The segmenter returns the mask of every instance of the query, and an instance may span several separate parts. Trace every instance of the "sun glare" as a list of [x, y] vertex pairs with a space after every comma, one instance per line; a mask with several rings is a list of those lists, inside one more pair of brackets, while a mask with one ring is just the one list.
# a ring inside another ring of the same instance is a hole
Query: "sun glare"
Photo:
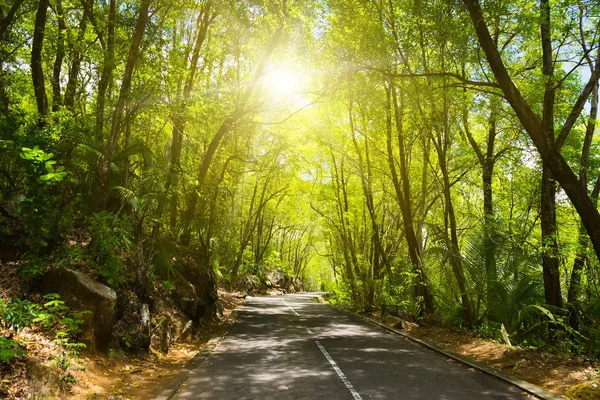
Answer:
[[274, 97], [289, 97], [298, 94], [300, 79], [299, 75], [295, 72], [291, 70], [282, 68], [273, 68], [267, 72], [264, 78], [265, 89]]

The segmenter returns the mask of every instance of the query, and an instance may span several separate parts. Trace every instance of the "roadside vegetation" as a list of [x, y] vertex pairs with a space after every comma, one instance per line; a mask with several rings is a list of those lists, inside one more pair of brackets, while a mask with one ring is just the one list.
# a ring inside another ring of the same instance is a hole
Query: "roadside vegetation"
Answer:
[[[224, 316], [218, 286], [231, 296], [318, 290], [332, 292], [334, 305], [370, 313], [391, 310], [399, 320], [468, 331], [513, 345], [594, 359], [600, 356], [600, 212], [600, 152], [597, 126], [600, 70], [599, 5], [592, 1], [535, 1], [307, 0], [222, 1], [218, 0], [0, 0], [0, 373], [0, 395], [27, 398], [7, 376], [32, 360], [56, 367], [63, 391], [75, 382], [75, 369], [86, 369], [85, 354], [168, 354], [170, 346], [202, 334], [203, 327]], [[32, 340], [54, 350], [42, 357], [31, 345]]]

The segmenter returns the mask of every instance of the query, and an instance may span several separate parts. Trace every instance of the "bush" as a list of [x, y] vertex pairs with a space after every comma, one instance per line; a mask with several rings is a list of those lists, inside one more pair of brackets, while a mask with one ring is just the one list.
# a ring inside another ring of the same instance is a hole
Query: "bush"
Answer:
[[[72, 341], [81, 333], [81, 326], [84, 322], [83, 317], [90, 311], [75, 311], [66, 306], [58, 294], [53, 293], [44, 296], [45, 303], [41, 306], [28, 300], [13, 299], [5, 300], [0, 300], [0, 328], [17, 332], [37, 324], [50, 333], [55, 335], [54, 342], [61, 346], [63, 353], [58, 357], [64, 361], [66, 354], [77, 355], [80, 349], [86, 346], [82, 343]], [[24, 354], [17, 342], [0, 335], [0, 362], [9, 363], [16, 355]]]
[[27, 300], [14, 299], [4, 300], [0, 300], [0, 325], [3, 329], [10, 330], [17, 332], [31, 326], [40, 310], [40, 306]]
[[89, 247], [89, 251], [93, 261], [91, 265], [102, 279], [109, 285], [114, 287], [119, 286], [124, 283], [125, 279], [123, 267], [125, 261], [122, 254], [124, 250], [128, 250], [131, 244], [131, 232], [127, 219], [116, 218], [114, 214], [105, 211], [92, 214], [89, 227], [92, 240]]
[[8, 364], [12, 361], [14, 357], [25, 354], [24, 352], [16, 341], [13, 340], [0, 335], [0, 363]]
[[56, 162], [53, 158], [53, 153], [47, 153], [36, 146], [32, 149], [23, 146], [20, 156], [25, 162], [25, 173], [26, 194], [22, 199], [19, 205], [19, 214], [24, 217], [24, 226], [26, 237], [25, 242], [31, 254], [37, 255], [42, 248], [48, 246], [48, 240], [58, 235], [57, 228], [58, 224], [56, 218], [56, 203], [57, 199], [49, 194], [49, 190], [64, 179], [66, 173], [63, 167], [55, 167]]

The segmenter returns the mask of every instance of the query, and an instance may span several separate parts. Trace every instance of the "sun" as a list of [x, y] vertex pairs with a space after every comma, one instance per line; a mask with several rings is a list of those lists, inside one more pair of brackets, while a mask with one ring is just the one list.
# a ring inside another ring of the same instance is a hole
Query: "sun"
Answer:
[[288, 68], [272, 67], [265, 75], [263, 81], [265, 88], [272, 97], [279, 98], [291, 97], [298, 94], [301, 79], [298, 73]]

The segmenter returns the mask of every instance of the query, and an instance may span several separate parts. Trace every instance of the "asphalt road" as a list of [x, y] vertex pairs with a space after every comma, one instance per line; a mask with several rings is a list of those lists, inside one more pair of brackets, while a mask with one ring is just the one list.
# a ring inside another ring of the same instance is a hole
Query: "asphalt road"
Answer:
[[295, 399], [363, 400], [370, 399], [441, 399], [445, 400], [494, 399], [521, 399], [529, 398], [515, 387], [494, 378], [445, 359], [440, 355], [370, 324], [355, 316], [314, 301], [311, 294], [249, 298], [240, 309], [237, 321], [212, 354], [190, 376], [173, 398], [178, 400], [191, 399], [276, 399], [280, 400]]

